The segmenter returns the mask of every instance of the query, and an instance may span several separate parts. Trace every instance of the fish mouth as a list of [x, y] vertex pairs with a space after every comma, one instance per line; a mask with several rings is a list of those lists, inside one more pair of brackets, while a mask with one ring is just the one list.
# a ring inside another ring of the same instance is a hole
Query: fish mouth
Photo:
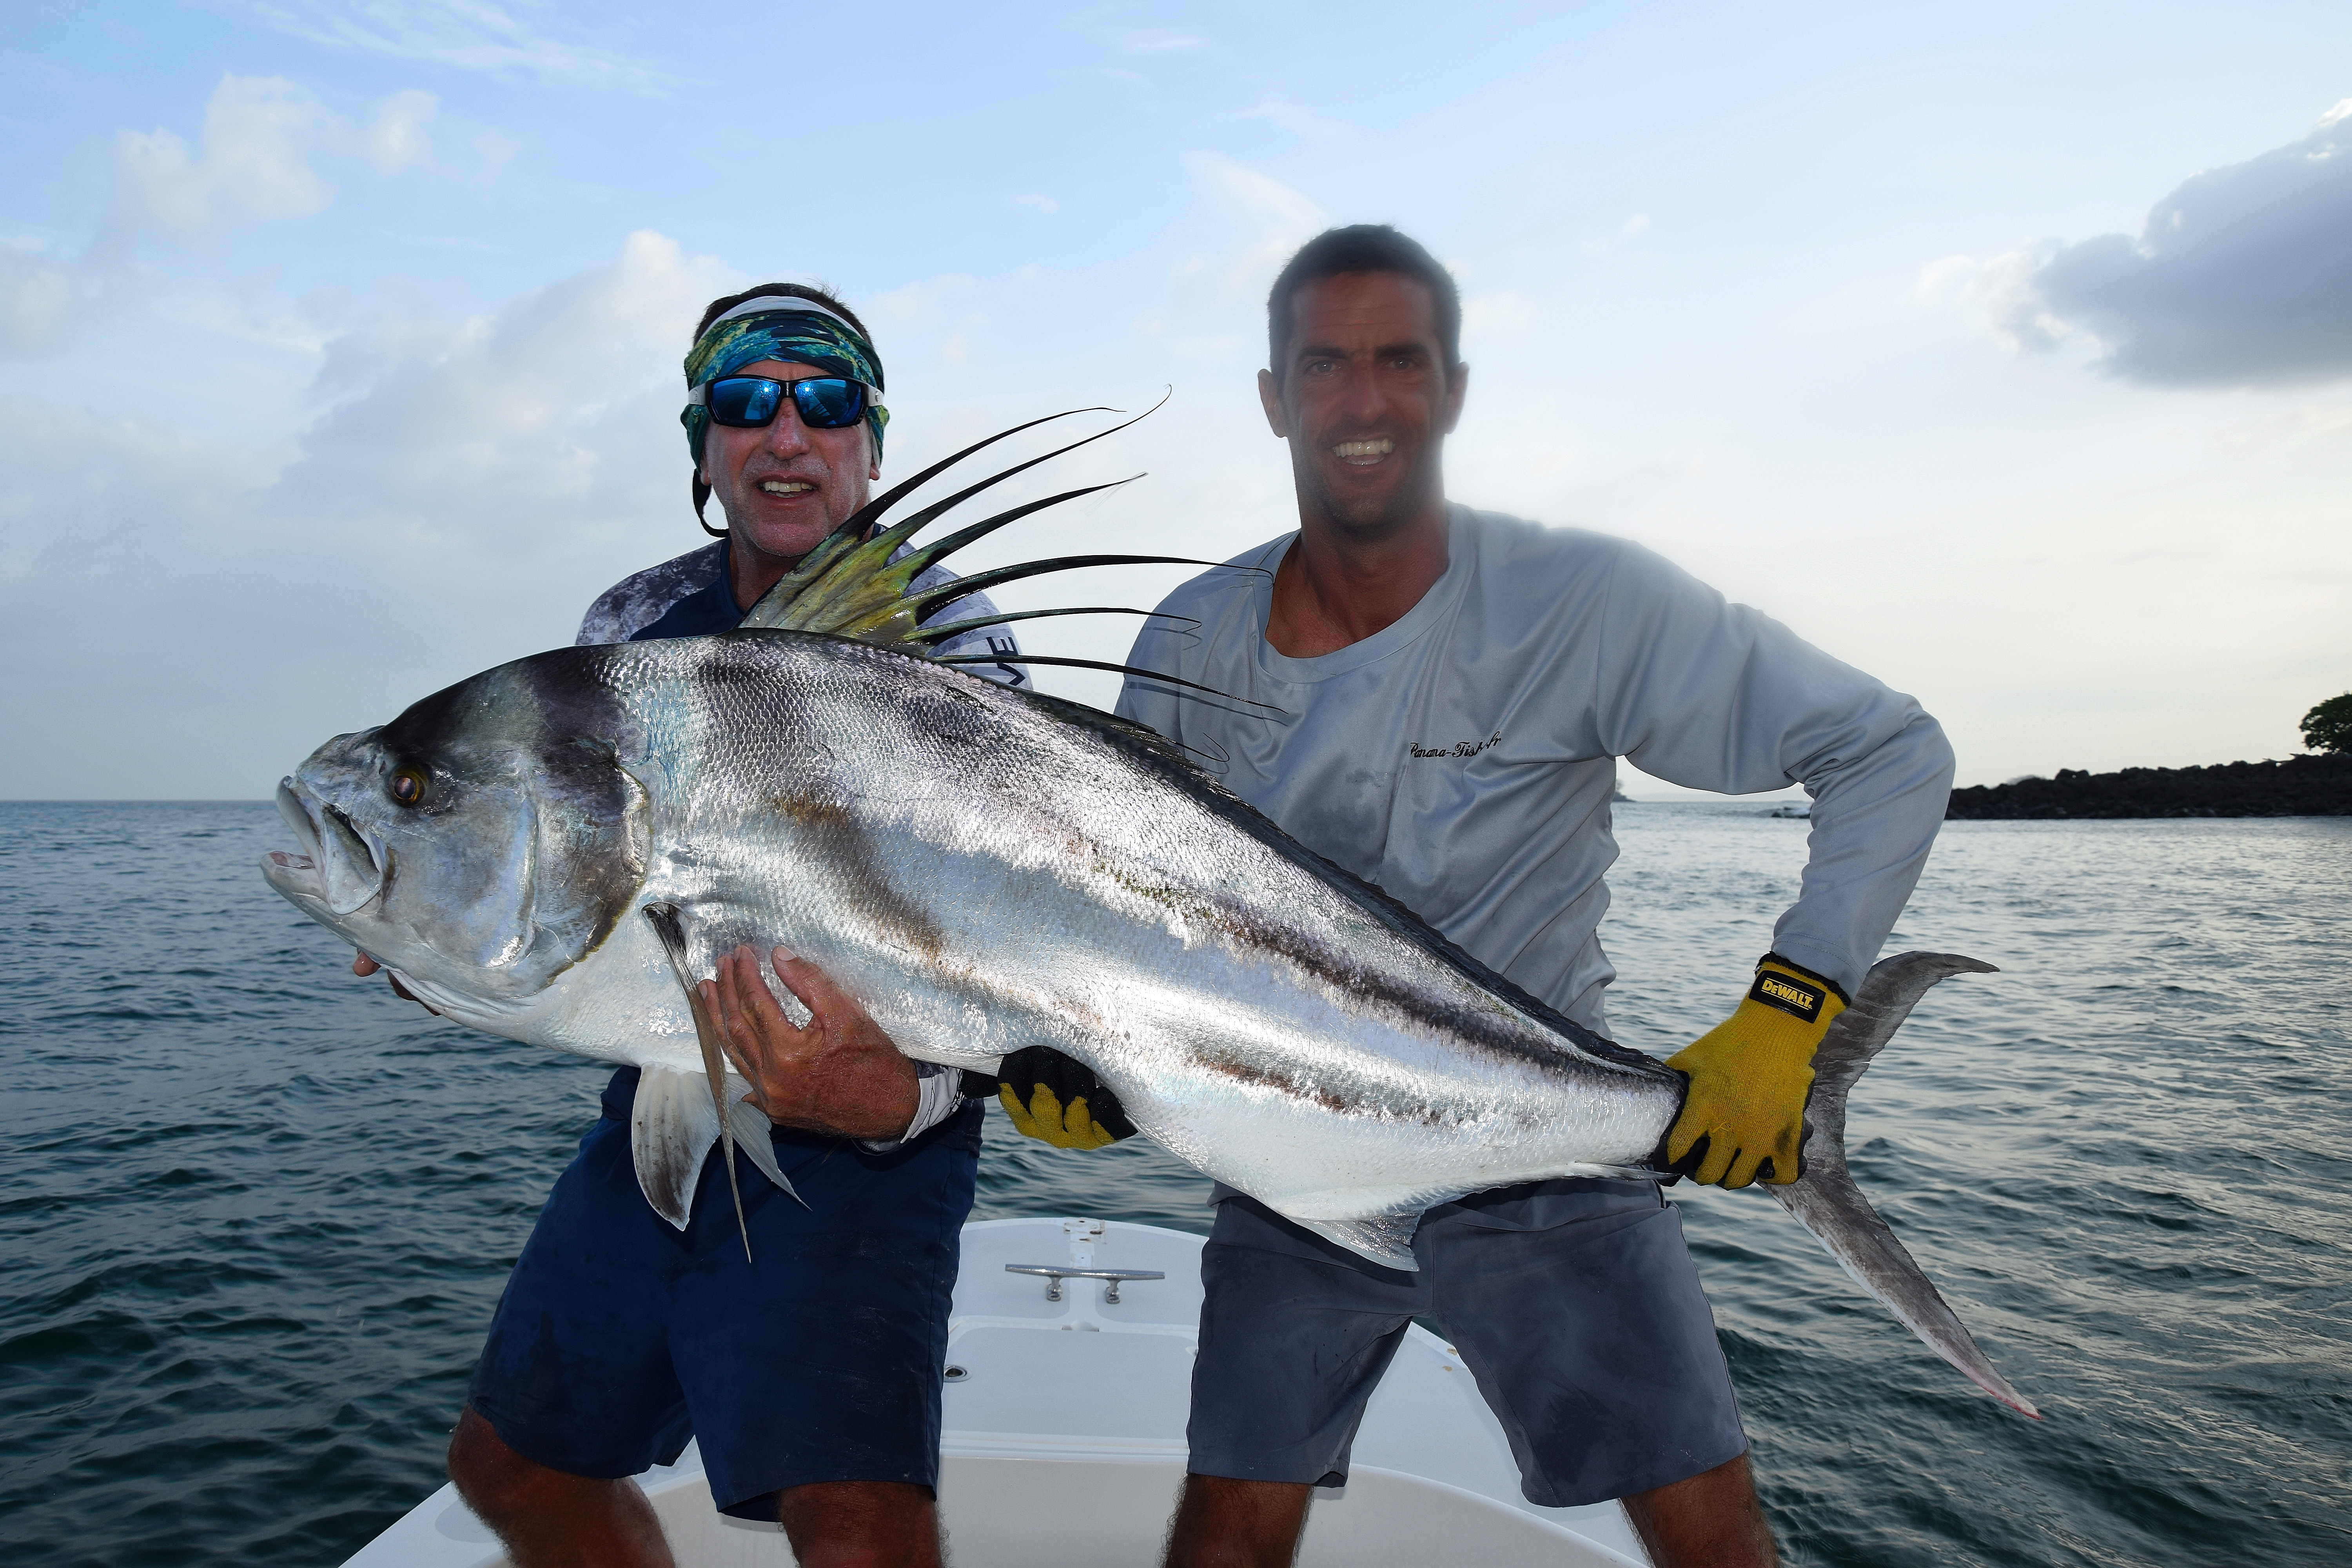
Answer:
[[390, 873], [391, 851], [356, 826], [344, 811], [330, 803], [313, 800], [290, 778], [280, 781], [275, 800], [280, 813], [298, 838], [299, 852], [270, 851], [261, 868], [271, 883], [289, 898], [315, 901], [337, 916], [350, 915], [380, 897]]

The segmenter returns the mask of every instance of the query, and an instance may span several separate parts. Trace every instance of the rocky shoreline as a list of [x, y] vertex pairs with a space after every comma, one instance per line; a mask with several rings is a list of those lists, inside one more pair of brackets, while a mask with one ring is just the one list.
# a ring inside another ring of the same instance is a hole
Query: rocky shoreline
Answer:
[[2105, 774], [2062, 769], [2053, 779], [2028, 778], [1995, 786], [1975, 786], [1953, 790], [1946, 817], [1961, 820], [2352, 816], [2352, 753], [2325, 753], [2273, 761], [2182, 768], [2132, 768]]

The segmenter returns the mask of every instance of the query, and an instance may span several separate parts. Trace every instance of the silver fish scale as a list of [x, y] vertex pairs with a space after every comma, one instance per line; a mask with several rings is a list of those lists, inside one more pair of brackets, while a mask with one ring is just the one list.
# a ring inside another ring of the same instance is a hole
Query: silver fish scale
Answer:
[[909, 1056], [979, 1067], [1024, 1045], [1049, 1044], [1094, 1068], [1140, 1128], [1196, 1165], [1296, 1217], [1331, 1220], [1398, 1211], [1499, 1184], [1635, 1165], [1654, 1147], [1680, 1101], [1674, 1075], [1591, 1055], [1439, 955], [1434, 932], [1402, 932], [1323, 863], [1271, 832], [1234, 832], [1234, 802], [1200, 774], [1105, 723], [1072, 724], [1067, 710], [900, 654], [790, 633], [646, 645], [623, 681], [647, 730], [643, 776], [655, 811], [646, 895], [679, 904], [698, 970], [740, 942], [774, 942], [818, 963], [857, 996]]

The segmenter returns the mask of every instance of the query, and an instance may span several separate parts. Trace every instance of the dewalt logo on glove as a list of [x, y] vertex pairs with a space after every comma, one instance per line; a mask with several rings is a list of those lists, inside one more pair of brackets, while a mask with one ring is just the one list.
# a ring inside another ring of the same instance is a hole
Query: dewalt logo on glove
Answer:
[[1809, 1024], [1818, 1022], [1827, 993], [1826, 989], [1769, 968], [1759, 972], [1748, 994], [1751, 999], [1780, 1009]]

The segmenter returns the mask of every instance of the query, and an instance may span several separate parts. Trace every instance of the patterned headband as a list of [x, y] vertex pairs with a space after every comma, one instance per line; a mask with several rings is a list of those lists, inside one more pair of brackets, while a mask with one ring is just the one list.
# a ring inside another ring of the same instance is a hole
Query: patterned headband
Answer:
[[[683, 363], [688, 388], [699, 387], [762, 359], [803, 363], [863, 383], [879, 393], [885, 386], [880, 361], [870, 341], [840, 315], [813, 301], [791, 296], [766, 295], [742, 303], [715, 320], [696, 342]], [[708, 408], [698, 403], [686, 405], [680, 416], [698, 470], [701, 465], [709, 420]], [[876, 462], [879, 462], [888, 411], [877, 401], [870, 401], [866, 418], [873, 441]]]

